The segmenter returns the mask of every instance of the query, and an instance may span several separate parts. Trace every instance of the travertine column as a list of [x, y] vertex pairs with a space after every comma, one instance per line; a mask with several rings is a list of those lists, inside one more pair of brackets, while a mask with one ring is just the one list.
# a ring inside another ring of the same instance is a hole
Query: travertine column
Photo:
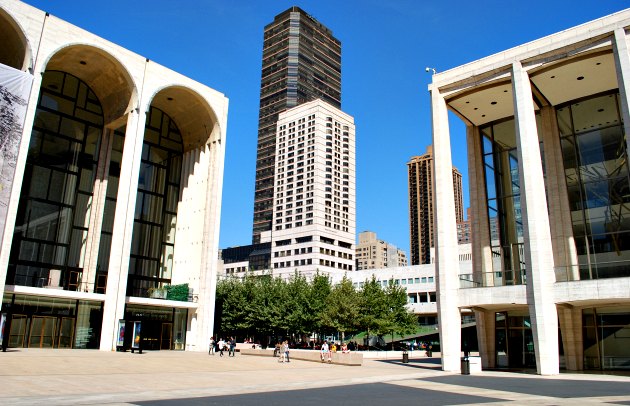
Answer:
[[88, 222], [88, 231], [85, 244], [86, 244], [85, 256], [83, 260], [83, 273], [81, 282], [81, 290], [88, 292], [94, 292], [96, 281], [96, 274], [104, 209], [106, 200], [109, 170], [109, 163], [111, 155], [111, 144], [113, 137], [113, 130], [105, 128], [103, 132], [100, 148], [96, 174], [94, 183], [90, 214]]
[[627, 138], [630, 137], [630, 102], [628, 98], [630, 95], [630, 50], [626, 33], [624, 28], [617, 28], [614, 32], [614, 37], [613, 46], [618, 85], [619, 83], [620, 100], [621, 112], [624, 125], [624, 130], [626, 138], [626, 146], [630, 145]]
[[582, 313], [580, 309], [569, 306], [558, 306], [558, 311], [566, 368], [568, 370], [577, 370], [579, 371], [584, 369], [583, 364], [584, 355], [583, 342]]
[[436, 249], [437, 304], [438, 312], [440, 340], [442, 355], [442, 370], [447, 371], [460, 371], [461, 339], [461, 319], [458, 304], [459, 280], [459, 268], [453, 185], [452, 165], [449, 126], [446, 102], [435, 85], [430, 86], [432, 109], [433, 137], [433, 151], [434, 155], [433, 166], [434, 209], [434, 241]]
[[553, 245], [553, 249], [556, 280], [560, 281], [579, 280], [579, 268], [576, 248], [573, 236], [571, 213], [569, 204], [560, 138], [557, 121], [556, 110], [550, 106], [543, 106], [541, 110], [541, 121], [545, 160], [547, 197], [548, 199], [550, 228]]
[[539, 375], [559, 374], [558, 321], [553, 292], [553, 285], [555, 281], [553, 256], [542, 166], [531, 87], [528, 74], [517, 60], [512, 65], [512, 82], [514, 98], [516, 133], [522, 216], [524, 231], [524, 258], [526, 266], [527, 286], [527, 294], [534, 344], [537, 368]]
[[107, 276], [106, 297], [104, 308], [100, 345], [100, 349], [107, 351], [115, 349], [115, 341], [117, 321], [123, 318], [125, 305], [130, 253], [139, 175], [146, 117], [145, 111], [138, 112], [132, 111], [128, 116], [118, 192], [113, 229], [109, 267]]
[[496, 368], [496, 316], [494, 311], [490, 311], [483, 309], [474, 309], [478, 344], [479, 348], [479, 352], [481, 359], [483, 368]]
[[474, 281], [484, 286], [494, 286], [492, 267], [491, 246], [487, 202], [487, 196], [484, 181], [485, 177], [482, 144], [480, 131], [478, 126], [467, 125], [467, 145], [469, 185], [471, 216], [471, 232], [474, 237], [471, 242], [472, 246], [472, 257]]

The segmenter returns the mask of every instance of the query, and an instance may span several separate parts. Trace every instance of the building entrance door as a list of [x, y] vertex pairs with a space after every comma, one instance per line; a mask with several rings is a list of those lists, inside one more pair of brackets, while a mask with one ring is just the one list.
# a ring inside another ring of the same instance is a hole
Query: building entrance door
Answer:
[[56, 317], [34, 316], [32, 318], [28, 344], [28, 347], [33, 348], [53, 348], [55, 345], [55, 340], [58, 320]]
[[171, 350], [172, 348], [172, 323], [162, 323], [161, 330], [161, 344], [160, 349], [163, 350]]

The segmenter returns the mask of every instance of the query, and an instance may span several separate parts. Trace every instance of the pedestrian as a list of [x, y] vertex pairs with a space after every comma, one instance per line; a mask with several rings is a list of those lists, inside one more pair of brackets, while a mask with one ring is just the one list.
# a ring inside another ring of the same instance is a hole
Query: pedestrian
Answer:
[[281, 345], [280, 341], [278, 341], [275, 346], [274, 349], [274, 355], [272, 356], [276, 357], [280, 356], [281, 346]]
[[283, 349], [285, 360], [285, 362], [290, 362], [289, 355], [289, 347], [288, 340], [285, 340], [283, 346], [282, 351]]
[[231, 338], [229, 341], [229, 355], [230, 357], [234, 357], [235, 356], [235, 352], [236, 342], [235, 337], [231, 337]]
[[209, 343], [209, 355], [214, 355], [215, 351], [215, 342], [213, 337], [211, 337]]
[[219, 341], [218, 344], [220, 355], [220, 357], [223, 357], [223, 352], [225, 348], [225, 342], [222, 337]]

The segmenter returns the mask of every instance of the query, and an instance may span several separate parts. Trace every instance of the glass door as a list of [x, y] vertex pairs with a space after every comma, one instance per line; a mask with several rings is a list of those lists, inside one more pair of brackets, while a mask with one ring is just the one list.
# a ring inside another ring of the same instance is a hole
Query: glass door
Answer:
[[58, 336], [58, 348], [72, 348], [74, 328], [74, 319], [72, 318], [63, 317], [60, 324]]
[[172, 348], [172, 323], [162, 323], [161, 328], [161, 344], [160, 349], [163, 350], [171, 350]]
[[25, 346], [25, 341], [26, 333], [28, 330], [28, 323], [29, 319], [26, 315], [14, 314], [12, 318], [9, 336], [9, 340], [8, 347], [16, 347], [20, 348]]
[[57, 317], [51, 317], [33, 316], [31, 324], [31, 329], [29, 339], [29, 347], [42, 348], [53, 348], [55, 341], [55, 335], [57, 328]]

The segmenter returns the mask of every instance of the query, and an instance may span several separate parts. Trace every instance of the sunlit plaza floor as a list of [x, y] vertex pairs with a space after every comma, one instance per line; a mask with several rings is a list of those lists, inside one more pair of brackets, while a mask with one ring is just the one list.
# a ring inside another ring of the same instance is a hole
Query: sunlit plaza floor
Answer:
[[362, 366], [345, 366], [293, 360], [289, 363], [278, 363], [275, 358], [240, 355], [231, 357], [188, 352], [162, 351], [137, 353], [107, 352], [84, 350], [52, 350], [10, 349], [5, 353], [0, 353], [0, 405], [150, 404], [163, 405], [211, 404], [258, 405], [298, 403], [306, 405], [315, 404], [379, 405], [418, 401], [424, 405], [469, 404], [528, 404], [532, 405], [617, 404], [630, 405], [630, 377], [620, 376], [563, 373], [557, 376], [541, 377], [536, 375], [489, 371], [474, 375], [447, 374], [440, 370], [439, 358], [412, 357], [405, 365], [397, 355], [381, 359], [365, 359]]

